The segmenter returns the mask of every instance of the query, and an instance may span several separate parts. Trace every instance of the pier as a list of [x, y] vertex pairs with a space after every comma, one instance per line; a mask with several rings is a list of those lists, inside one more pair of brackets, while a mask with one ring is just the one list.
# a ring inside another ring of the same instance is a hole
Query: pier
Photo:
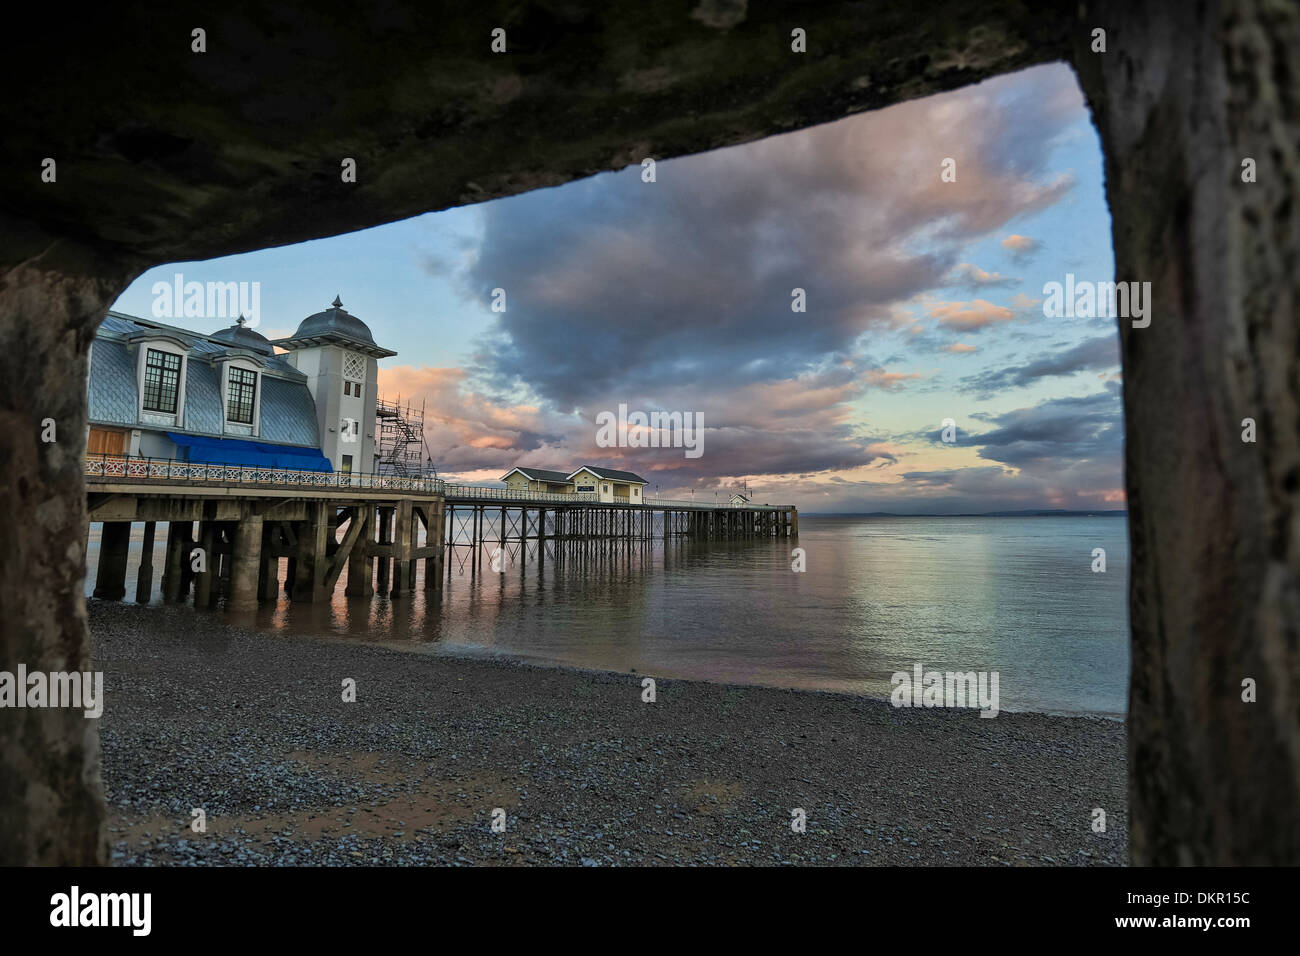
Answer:
[[[379, 592], [399, 599], [417, 587], [417, 562], [424, 561], [423, 588], [436, 589], [454, 573], [482, 574], [485, 550], [535, 545], [542, 560], [549, 545], [557, 555], [607, 542], [647, 543], [678, 537], [717, 539], [798, 536], [798, 511], [791, 505], [712, 503], [653, 498], [638, 503], [602, 501], [591, 493], [555, 493], [455, 483], [429, 477], [312, 471], [103, 455], [84, 460], [89, 521], [103, 525], [93, 596], [119, 601], [126, 596], [132, 524], [143, 523], [143, 551], [134, 587], [135, 601], [147, 604], [158, 574], [165, 602], [192, 600], [197, 607], [215, 606], [223, 597], [230, 610], [249, 610], [287, 594], [295, 603], [328, 600], [342, 581], [347, 595], [367, 597]], [[168, 524], [164, 567], [152, 566], [158, 522]], [[282, 581], [280, 558], [288, 559]]]

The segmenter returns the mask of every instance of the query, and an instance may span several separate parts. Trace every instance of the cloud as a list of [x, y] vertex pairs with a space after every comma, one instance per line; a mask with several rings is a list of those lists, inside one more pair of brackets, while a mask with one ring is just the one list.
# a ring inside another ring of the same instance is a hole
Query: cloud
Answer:
[[[1043, 488], [1001, 466], [960, 467], [946, 485], [899, 477], [898, 466], [916, 451], [860, 421], [863, 398], [937, 387], [937, 376], [906, 370], [920, 353], [971, 354], [975, 345], [932, 342], [917, 316], [926, 312], [943, 332], [972, 333], [1018, 319], [1017, 312], [982, 298], [934, 302], [935, 290], [954, 285], [979, 290], [1004, 288], [1019, 281], [965, 261], [969, 244], [1004, 234], [1012, 220], [1047, 209], [1070, 194], [1074, 180], [1050, 169], [1054, 138], [1086, 116], [1070, 69], [1057, 65], [1036, 68], [949, 93], [735, 148], [659, 162], [655, 183], [641, 182], [639, 167], [485, 204], [465, 262], [447, 256], [422, 263], [428, 274], [455, 281], [478, 303], [503, 288], [507, 304], [462, 368], [381, 372], [384, 384], [428, 397], [426, 436], [441, 471], [496, 477], [515, 463], [564, 469], [585, 462], [637, 471], [668, 494], [749, 477], [812, 495], [893, 496], [927, 490], [994, 488], [993, 471], [1001, 475], [998, 494], [1043, 495]], [[633, 410], [699, 413], [705, 422], [703, 458], [686, 460], [681, 449], [599, 448], [594, 417], [621, 404]], [[956, 183], [941, 182], [938, 162], [949, 155], [959, 162]], [[806, 312], [791, 311], [793, 289], [806, 296]], [[931, 463], [912, 462], [911, 475], [927, 473]]]
[[1011, 234], [1001, 242], [1002, 247], [1008, 251], [1013, 260], [1021, 262], [1026, 261], [1034, 256], [1041, 248], [1042, 244], [1039, 240], [1018, 234]]
[[963, 379], [958, 389], [965, 392], [978, 392], [987, 396], [1006, 389], [1027, 386], [1045, 378], [1068, 376], [1080, 371], [1099, 369], [1109, 370], [1118, 367], [1120, 363], [1118, 334], [1112, 333], [1102, 335], [1042, 357], [1025, 365], [993, 369]]
[[880, 368], [868, 370], [865, 374], [866, 381], [873, 387], [888, 391], [898, 391], [902, 389], [905, 381], [922, 379], [924, 377], [919, 373], [905, 373], [889, 372]]
[[928, 314], [946, 327], [960, 331], [977, 331], [998, 323], [1010, 321], [1014, 318], [1014, 314], [1010, 309], [994, 304], [982, 299], [976, 299], [969, 302], [942, 302], [932, 306]]
[[[878, 461], [895, 461], [895, 450], [880, 438], [862, 434], [851, 424], [851, 403], [871, 388], [894, 388], [898, 380], [916, 377], [874, 369], [860, 376], [855, 368], [837, 368], [793, 380], [756, 383], [701, 399], [684, 389], [668, 395], [666, 404], [655, 408], [633, 405], [632, 410], [677, 410], [700, 416], [703, 423], [703, 457], [687, 460], [683, 448], [607, 448], [598, 446], [596, 418], [601, 411], [616, 411], [617, 395], [569, 414], [495, 395], [469, 370], [458, 368], [407, 368], [380, 369], [380, 393], [425, 407], [425, 441], [440, 473], [470, 480], [494, 479], [514, 465], [566, 469], [584, 462], [635, 471], [667, 489], [717, 486], [724, 478], [801, 471], [820, 472], [864, 467]], [[885, 377], [873, 382], [872, 371]]]
[[996, 272], [989, 272], [970, 263], [961, 263], [945, 281], [945, 284], [975, 290], [990, 288], [1012, 286], [1021, 281], [1016, 278], [1004, 276]]
[[[639, 166], [566, 186], [484, 204], [479, 251], [462, 279], [478, 301], [489, 301], [492, 288], [506, 289], [508, 305], [475, 361], [503, 389], [525, 386], [556, 409], [571, 410], [614, 388], [645, 395], [689, 382], [720, 389], [816, 370], [829, 358], [853, 354], [861, 336], [896, 324], [898, 305], [940, 285], [958, 264], [963, 245], [1063, 199], [1073, 182], [1048, 170], [1051, 137], [1079, 117], [1060, 109], [1060, 88], [1076, 86], [1067, 68], [1045, 67], [945, 94], [724, 150], [659, 162], [656, 183], [642, 183]], [[950, 154], [959, 160], [958, 182], [940, 182], [938, 160]], [[791, 312], [792, 289], [806, 290], [807, 312]], [[1006, 281], [982, 270], [968, 272], [974, 281]]]
[[1060, 481], [1072, 473], [1076, 485], [1080, 476], [1086, 476], [1090, 483], [1100, 483], [1108, 487], [1122, 487], [1123, 435], [1122, 408], [1118, 384], [1112, 382], [1102, 391], [1088, 396], [1059, 398], [995, 416], [993, 430], [968, 438], [970, 443], [979, 446], [979, 456]]

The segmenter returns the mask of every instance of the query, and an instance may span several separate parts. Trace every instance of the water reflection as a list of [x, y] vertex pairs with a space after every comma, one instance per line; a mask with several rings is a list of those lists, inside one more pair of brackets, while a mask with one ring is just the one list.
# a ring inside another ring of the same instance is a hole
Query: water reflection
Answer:
[[[400, 596], [347, 597], [345, 572], [330, 602], [297, 605], [284, 597], [236, 620], [265, 630], [364, 641], [425, 653], [481, 654], [620, 671], [792, 687], [888, 694], [891, 674], [918, 662], [935, 669], [1000, 671], [1003, 709], [1123, 713], [1127, 686], [1127, 522], [1116, 517], [803, 519], [798, 544], [807, 551], [807, 573], [791, 572], [791, 540], [770, 538], [711, 542], [686, 539], [592, 542], [581, 548], [508, 544], [499, 573], [491, 569], [492, 544], [483, 549], [477, 566], [463, 547], [450, 555], [440, 588], [424, 590], [424, 561], [418, 561], [416, 587]], [[159, 526], [152, 603], [158, 603], [166, 528]], [[128, 594], [133, 595], [141, 533], [137, 525], [128, 572]], [[1092, 548], [1107, 549], [1108, 573], [1090, 573]], [[98, 529], [90, 539], [93, 570]]]

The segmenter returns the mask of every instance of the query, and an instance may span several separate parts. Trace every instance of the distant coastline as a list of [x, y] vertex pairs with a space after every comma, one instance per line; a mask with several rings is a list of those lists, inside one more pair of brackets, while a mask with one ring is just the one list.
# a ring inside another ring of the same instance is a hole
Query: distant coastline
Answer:
[[910, 517], [932, 517], [943, 518], [966, 517], [1062, 517], [1067, 516], [1090, 517], [1127, 517], [1127, 509], [1109, 510], [1052, 510], [991, 511], [978, 513], [958, 512], [927, 513], [871, 512], [801, 512], [801, 518], [820, 517], [886, 517], [895, 518]]

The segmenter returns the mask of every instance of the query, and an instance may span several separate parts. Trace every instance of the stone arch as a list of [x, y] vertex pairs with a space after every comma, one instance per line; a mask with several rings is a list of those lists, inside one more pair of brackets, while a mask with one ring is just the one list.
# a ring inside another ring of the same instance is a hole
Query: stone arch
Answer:
[[[1300, 542], [1300, 220], [1297, 216], [1300, 14], [1296, 6], [1243, 0], [1151, 4], [934, 0], [871, 10], [854, 3], [748, 5], [744, 0], [665, 0], [660, 4], [486, 3], [449, 16], [412, 0], [398, 0], [339, 20], [324, 12], [95, 10], [29, 31], [9, 57], [16, 114], [5, 129], [12, 174], [0, 180], [0, 457], [9, 493], [0, 499], [1, 668], [85, 668], [91, 652], [81, 591], [85, 511], [82, 477], [85, 355], [93, 329], [120, 290], [148, 266], [296, 242], [566, 181], [602, 170], [729, 145], [956, 87], [1039, 62], [1073, 62], [1102, 136], [1118, 278], [1152, 281], [1156, 311], [1148, 329], [1121, 328], [1132, 558], [1132, 676], [1129, 725], [1132, 862], [1143, 864], [1295, 863], [1300, 857]], [[0, 714], [0, 863], [105, 863], [108, 857], [95, 725], [64, 710], [22, 710]], [[1239, 682], [1258, 680], [1259, 703], [1242, 704]], [[1240, 442], [1240, 421], [1258, 421], [1259, 442]], [[60, 441], [42, 443], [40, 422], [55, 418]], [[490, 31], [506, 29], [507, 53], [490, 52]], [[807, 53], [790, 50], [793, 28], [806, 30]], [[357, 182], [341, 182], [340, 163], [356, 160]], [[194, 26], [206, 28], [206, 53], [191, 49]], [[1241, 181], [1243, 158], [1256, 160], [1256, 182]], [[1105, 29], [1106, 52], [1093, 51], [1095, 28]]]

